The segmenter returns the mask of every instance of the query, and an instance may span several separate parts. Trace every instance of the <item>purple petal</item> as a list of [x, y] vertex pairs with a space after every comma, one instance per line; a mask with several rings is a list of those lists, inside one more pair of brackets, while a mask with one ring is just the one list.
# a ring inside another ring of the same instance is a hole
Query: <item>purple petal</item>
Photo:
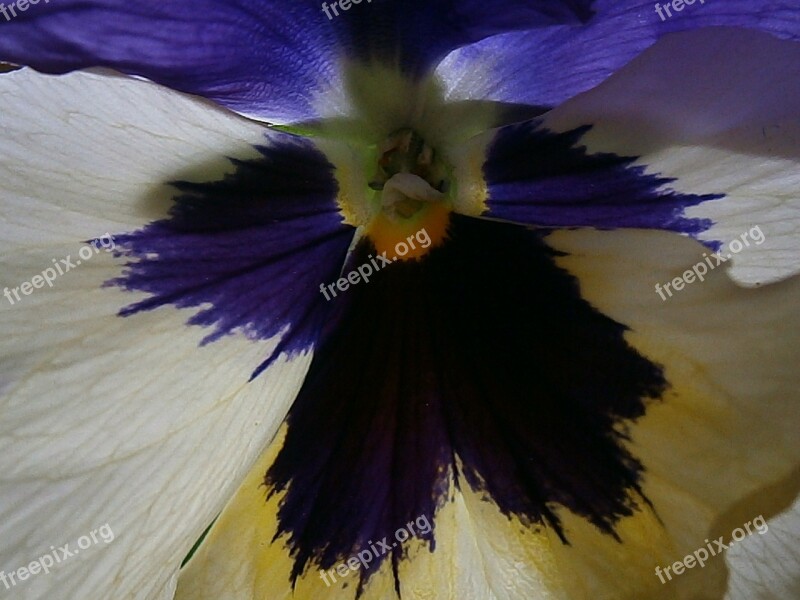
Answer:
[[491, 2], [483, 0], [441, 0], [433, 2], [429, 0], [371, 0], [370, 4], [364, 4], [339, 17], [348, 31], [348, 51], [353, 58], [364, 60], [378, 59], [389, 65], [398, 64], [403, 71], [414, 76], [422, 76], [452, 50], [499, 33], [521, 29], [583, 22], [592, 17], [591, 0], [502, 0]]
[[655, 9], [656, 3], [651, 0], [601, 0], [592, 4], [597, 14], [584, 26], [561, 26], [529, 31], [504, 33], [453, 52], [438, 68], [437, 73], [453, 86], [463, 79], [479, 74], [481, 84], [459, 92], [461, 99], [483, 99], [522, 104], [553, 107], [580, 93], [595, 87], [666, 34], [706, 27], [742, 27], [767, 32], [779, 38], [800, 41], [800, 7], [795, 0], [779, 0], [767, 3], [748, 0], [732, 0], [685, 3], [681, 12], [671, 11], [671, 17], [660, 18]]
[[317, 99], [323, 89], [341, 87], [340, 60], [346, 56], [367, 62], [376, 58], [400, 67], [409, 74], [422, 74], [452, 49], [497, 33], [520, 28], [575, 22], [589, 18], [589, 0], [506, 0], [499, 6], [480, 0], [449, 0], [445, 2], [381, 0], [350, 5], [347, 12], [337, 8], [338, 16], [327, 17], [319, 0], [270, 1], [266, 0], [139, 0], [62, 0], [34, 5], [6, 21], [1, 17], [0, 60], [28, 65], [51, 74], [91, 67], [107, 67], [155, 81], [174, 89], [207, 97], [239, 112], [277, 122], [309, 120], [318, 116]]
[[686, 208], [722, 196], [679, 194], [669, 190], [670, 179], [645, 174], [643, 166], [633, 166], [636, 157], [627, 157], [609, 153], [589, 154], [579, 144], [581, 137], [589, 130], [589, 126], [557, 134], [538, 127], [536, 120], [499, 129], [489, 147], [484, 172], [489, 192], [488, 206], [490, 215], [495, 218], [543, 227], [653, 228], [696, 234], [711, 226], [710, 220], [686, 218], [683, 213]]
[[169, 0], [142, 0], [135, 2], [124, 0], [59, 0], [48, 4], [40, 3], [6, 23], [1, 23], [0, 60], [29, 65], [46, 73], [61, 73], [83, 68], [103, 66], [150, 79], [174, 89], [207, 97], [242, 113], [282, 120], [297, 120], [313, 116], [313, 93], [320, 88], [320, 82], [335, 77], [334, 61], [335, 30], [322, 21], [310, 2], [273, 2], [238, 0]]
[[121, 253], [134, 259], [122, 277], [109, 283], [126, 289], [148, 292], [151, 296], [121, 310], [121, 317], [169, 305], [181, 308], [200, 308], [187, 323], [211, 329], [203, 343], [210, 343], [224, 335], [240, 332], [254, 339], [269, 339], [282, 334], [280, 345], [254, 375], [282, 352], [290, 353], [306, 350], [314, 343], [329, 307], [318, 290], [321, 283], [337, 279], [355, 230], [343, 224], [335, 199], [337, 187], [328, 160], [308, 143], [279, 135], [279, 142], [259, 149], [265, 158], [237, 163], [237, 172], [216, 183], [176, 183], [183, 194], [178, 197], [170, 219], [154, 223], [137, 232], [114, 237]]

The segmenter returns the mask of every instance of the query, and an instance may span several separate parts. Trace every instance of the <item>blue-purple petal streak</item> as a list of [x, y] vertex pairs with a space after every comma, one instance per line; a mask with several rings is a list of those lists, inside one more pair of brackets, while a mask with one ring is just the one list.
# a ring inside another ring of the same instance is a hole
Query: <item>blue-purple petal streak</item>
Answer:
[[320, 0], [169, 0], [62, 0], [40, 3], [6, 21], [0, 16], [0, 60], [27, 65], [51, 74], [92, 67], [106, 67], [141, 76], [177, 90], [203, 96], [244, 114], [281, 123], [311, 120], [320, 115], [319, 98], [325, 89], [339, 87], [342, 80], [341, 60], [346, 57], [367, 62], [378, 60], [416, 76], [425, 73], [451, 50], [504, 31], [584, 21], [591, 17], [590, 0], [508, 0], [490, 5], [482, 0], [404, 0], [375, 0], [350, 5], [347, 12], [337, 8], [335, 17], [329, 8], [327, 17]]
[[108, 283], [133, 291], [146, 291], [149, 296], [121, 310], [123, 317], [168, 305], [197, 309], [187, 324], [209, 328], [203, 344], [236, 332], [261, 341], [282, 334], [280, 344], [258, 372], [282, 352], [291, 353], [307, 350], [316, 340], [329, 308], [319, 290], [320, 284], [338, 278], [355, 230], [343, 224], [335, 200], [337, 188], [329, 162], [307, 142], [287, 139], [259, 148], [265, 157], [250, 161], [236, 161], [236, 172], [215, 183], [175, 183], [181, 192], [168, 220], [157, 221], [134, 233], [115, 236], [118, 251], [131, 259], [122, 277]]
[[537, 120], [500, 128], [489, 147], [484, 169], [488, 190], [488, 213], [495, 218], [542, 227], [655, 228], [695, 235], [712, 226], [711, 220], [684, 217], [684, 209], [705, 201], [717, 199], [722, 195], [697, 195], [677, 193], [669, 188], [670, 179], [646, 173], [643, 166], [634, 164], [636, 157], [627, 157], [609, 153], [589, 154], [579, 143], [589, 126], [562, 133], [554, 133], [539, 127]]
[[800, 41], [800, 5], [794, 0], [777, 0], [769, 2], [754, 2], [750, 0], [732, 0], [685, 3], [679, 13], [671, 9], [668, 17], [662, 8], [663, 21], [656, 10], [656, 6], [671, 5], [667, 2], [656, 3], [652, 0], [598, 0], [591, 5], [596, 14], [584, 25], [565, 25], [521, 32], [509, 32], [483, 40], [455, 51], [440, 65], [437, 72], [446, 81], [457, 82], [477, 72], [481, 73], [480, 84], [459, 94], [464, 98], [553, 107], [596, 86], [652, 45], [661, 37], [670, 33], [710, 27], [736, 27], [761, 31], [782, 39]]

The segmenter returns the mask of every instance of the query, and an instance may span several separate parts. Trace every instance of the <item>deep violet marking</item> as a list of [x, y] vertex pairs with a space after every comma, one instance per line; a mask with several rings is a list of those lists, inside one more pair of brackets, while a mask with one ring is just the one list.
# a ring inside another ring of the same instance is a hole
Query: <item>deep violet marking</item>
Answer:
[[[562, 505], [616, 538], [614, 523], [647, 502], [638, 486], [643, 466], [623, 448], [616, 426], [643, 416], [649, 400], [659, 398], [667, 387], [661, 368], [638, 354], [623, 338], [626, 327], [597, 312], [580, 295], [578, 281], [553, 263], [556, 253], [544, 244], [539, 233], [511, 224], [454, 216], [448, 241], [419, 262], [396, 263], [380, 271], [368, 285], [355, 286], [332, 302], [334, 308], [302, 389], [289, 414], [286, 441], [264, 479], [269, 494], [286, 492], [280, 506], [278, 538], [284, 536], [294, 561], [293, 582], [312, 564], [326, 569], [395, 531], [421, 514], [432, 520], [437, 507], [447, 501], [446, 469], [454, 469], [456, 455], [465, 463], [456, 485], [467, 484], [495, 502], [506, 516], [516, 515], [529, 527], [551, 527], [569, 543], [551, 504]], [[374, 250], [368, 241], [362, 241], [351, 258], [353, 265], [365, 262]], [[381, 565], [377, 560], [360, 574], [359, 591]], [[390, 555], [394, 569], [403, 552], [398, 547]], [[420, 537], [432, 547], [435, 532]]]
[[[538, 120], [502, 127], [490, 146], [484, 170], [489, 192], [488, 210], [491, 216], [515, 222], [545, 227], [650, 228], [679, 232], [696, 237], [714, 224], [710, 219], [688, 218], [684, 213], [688, 207], [725, 197], [719, 194], [698, 195], [678, 193], [668, 188], [673, 179], [645, 173], [645, 167], [632, 164], [639, 158], [608, 153], [589, 154], [579, 141], [592, 127], [584, 126], [559, 134], [543, 128]], [[717, 250], [721, 243], [700, 240]]]
[[183, 308], [202, 307], [186, 324], [212, 328], [203, 341], [203, 345], [238, 331], [253, 339], [265, 340], [286, 331], [278, 347], [253, 374], [254, 378], [283, 352], [291, 354], [305, 350], [313, 344], [330, 308], [317, 292], [320, 282], [337, 278], [355, 230], [343, 224], [335, 200], [337, 188], [331, 163], [308, 141], [280, 136], [268, 146], [257, 147], [262, 156], [250, 161], [232, 160], [236, 170], [219, 181], [205, 183], [179, 182], [172, 184], [180, 191], [168, 219], [157, 221], [133, 233], [116, 235], [117, 251], [130, 259], [122, 276], [106, 284], [149, 293], [147, 298], [123, 308], [119, 314], [124, 317], [167, 305]]

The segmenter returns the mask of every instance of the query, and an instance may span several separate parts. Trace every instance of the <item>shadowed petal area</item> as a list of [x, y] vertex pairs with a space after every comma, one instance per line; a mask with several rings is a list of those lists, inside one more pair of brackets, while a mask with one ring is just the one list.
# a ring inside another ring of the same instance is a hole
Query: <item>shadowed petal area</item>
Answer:
[[343, 28], [347, 28], [350, 39], [343, 42], [349, 49], [352, 58], [364, 61], [379, 59], [390, 65], [396, 65], [407, 74], [421, 76], [452, 50], [502, 32], [567, 24], [575, 25], [591, 20], [593, 0], [505, 0], [490, 3], [479, 0], [444, 0], [433, 2], [426, 0], [372, 0], [341, 15]]
[[[650, 0], [598, 0], [591, 5], [597, 14], [584, 25], [579, 27], [563, 26], [520, 32], [508, 32], [457, 50], [438, 66], [437, 73], [455, 96], [461, 99], [487, 99], [505, 102], [553, 107], [599, 84], [667, 34], [710, 27], [739, 27], [765, 32], [781, 39], [800, 41], [800, 12], [795, 0], [779, 0], [767, 2], [754, 2], [750, 0], [734, 0], [682, 3], [680, 11], [672, 10], [670, 1], [657, 3]], [[657, 5], [662, 8], [663, 21], [656, 10]]]
[[494, 34], [510, 30], [584, 21], [591, 16], [590, 0], [508, 0], [490, 5], [480, 0], [412, 1], [378, 0], [348, 5], [348, 11], [328, 6], [328, 17], [319, 0], [173, 0], [166, 2], [155, 0], [63, 0], [41, 3], [5, 22], [0, 40], [0, 60], [28, 65], [48, 74], [101, 66], [144, 77], [178, 90], [207, 97], [243, 114], [279, 123], [308, 120], [319, 116], [319, 97], [328, 87], [340, 88], [341, 62], [345, 57], [366, 62], [381, 60], [411, 75], [423, 75], [451, 50]]
[[487, 158], [483, 168], [488, 190], [488, 216], [543, 227], [654, 228], [693, 234], [698, 234], [711, 226], [711, 220], [684, 217], [685, 208], [722, 196], [683, 194], [669, 190], [670, 179], [645, 173], [645, 167], [632, 165], [637, 158], [607, 153], [590, 154], [579, 143], [590, 127], [585, 126], [561, 133], [554, 133], [540, 127], [538, 120], [498, 129], [488, 147]]
[[[335, 325], [318, 350], [305, 383], [289, 415], [285, 444], [265, 478], [271, 494], [286, 492], [279, 513], [279, 534], [287, 534], [295, 561], [294, 577], [300, 576], [311, 561], [325, 569], [423, 514], [432, 518], [438, 504], [444, 502], [449, 472], [459, 472], [458, 485], [467, 485], [491, 498], [505, 515], [515, 515], [527, 524], [546, 524], [566, 539], [552, 506], [562, 506], [587, 519], [613, 537], [615, 521], [633, 511], [641, 466], [622, 447], [614, 424], [644, 415], [646, 398], [657, 398], [667, 386], [658, 367], [634, 352], [623, 339], [624, 327], [593, 310], [581, 297], [575, 280], [553, 264], [553, 255], [536, 234], [522, 227], [456, 216], [449, 241], [420, 262], [394, 264], [338, 299]], [[352, 258], [352, 265], [368, 263], [372, 248], [363, 242]], [[363, 573], [363, 581], [382, 566], [378, 560]], [[433, 544], [433, 532], [422, 536]]]
[[181, 192], [168, 220], [158, 221], [137, 232], [116, 237], [118, 249], [136, 261], [128, 263], [124, 276], [109, 282], [129, 290], [147, 291], [151, 296], [121, 310], [124, 317], [170, 304], [179, 308], [202, 307], [187, 323], [212, 328], [202, 343], [208, 343], [238, 331], [253, 339], [265, 340], [282, 333], [284, 337], [270, 359], [255, 371], [254, 377], [282, 352], [293, 353], [310, 348], [328, 309], [318, 290], [320, 284], [337, 278], [355, 230], [343, 224], [335, 200], [337, 186], [326, 158], [308, 142], [280, 135], [272, 145], [259, 147], [263, 159], [236, 162], [236, 172], [214, 183], [175, 183]]

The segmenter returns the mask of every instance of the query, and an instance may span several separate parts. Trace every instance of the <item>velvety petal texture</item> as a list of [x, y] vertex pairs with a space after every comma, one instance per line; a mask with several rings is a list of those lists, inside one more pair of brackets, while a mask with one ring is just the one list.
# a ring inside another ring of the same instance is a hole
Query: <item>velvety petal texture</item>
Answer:
[[584, 21], [591, 17], [590, 0], [504, 0], [501, 6], [477, 0], [449, 0], [433, 3], [423, 0], [399, 3], [387, 0], [348, 4], [348, 12], [325, 12], [317, 0], [276, 1], [272, 0], [172, 0], [168, 3], [155, 0], [64, 0], [30, 6], [4, 25], [0, 45], [0, 60], [29, 65], [49, 74], [102, 66], [141, 76], [178, 90], [204, 96], [241, 113], [273, 122], [304, 121], [321, 115], [321, 93], [344, 84], [344, 61], [355, 60], [365, 63], [380, 61], [413, 76], [422, 75], [453, 49], [502, 31]]

